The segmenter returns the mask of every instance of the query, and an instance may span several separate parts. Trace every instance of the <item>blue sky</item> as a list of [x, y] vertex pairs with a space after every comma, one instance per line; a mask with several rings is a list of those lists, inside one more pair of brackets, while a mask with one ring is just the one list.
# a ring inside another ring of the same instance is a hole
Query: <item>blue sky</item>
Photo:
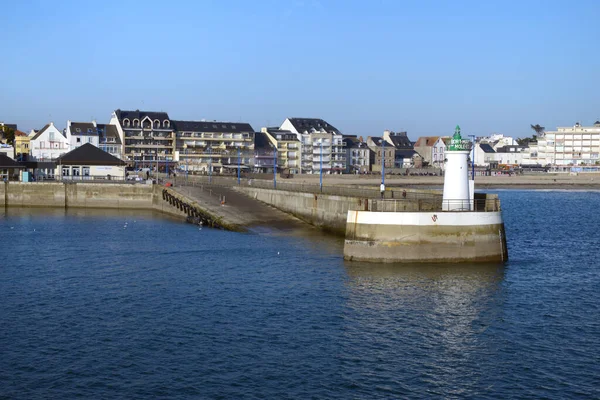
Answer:
[[599, 1], [503, 1], [297, 0], [97, 1], [0, 1], [0, 46], [4, 56], [0, 68], [0, 122], [17, 123], [21, 129], [41, 128], [49, 120], [64, 128], [66, 120], [107, 122], [113, 109], [166, 110], [172, 119], [202, 119], [250, 122], [254, 128], [279, 125], [287, 117], [321, 117], [348, 134], [380, 135], [384, 129], [408, 130], [409, 136], [451, 134], [457, 122], [467, 134], [485, 135], [497, 132], [522, 138], [532, 133], [528, 125], [538, 123], [549, 128], [581, 122], [589, 125], [600, 117], [600, 48]]

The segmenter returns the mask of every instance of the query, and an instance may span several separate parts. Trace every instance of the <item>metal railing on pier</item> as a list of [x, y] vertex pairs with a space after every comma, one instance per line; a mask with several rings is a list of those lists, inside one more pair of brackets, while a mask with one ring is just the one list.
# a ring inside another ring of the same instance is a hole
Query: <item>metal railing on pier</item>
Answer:
[[443, 200], [440, 198], [402, 199], [366, 199], [357, 203], [349, 206], [349, 210], [356, 211], [397, 212], [442, 212], [446, 211], [459, 212], [488, 212], [501, 211], [500, 204], [500, 200], [496, 197], [491, 198], [468, 200]]

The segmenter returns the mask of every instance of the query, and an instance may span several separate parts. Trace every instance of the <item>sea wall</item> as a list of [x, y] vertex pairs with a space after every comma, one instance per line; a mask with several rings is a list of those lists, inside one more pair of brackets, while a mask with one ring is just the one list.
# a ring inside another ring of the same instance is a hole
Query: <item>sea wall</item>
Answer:
[[350, 211], [347, 215], [346, 237], [344, 249], [344, 259], [351, 260], [382, 262], [502, 262], [507, 260], [508, 256], [505, 233], [501, 212], [380, 212]]
[[345, 235], [348, 210], [352, 205], [359, 204], [365, 200], [359, 198], [319, 194], [307, 193], [268, 189], [256, 188], [242, 186], [236, 189], [252, 198], [268, 204], [283, 211], [291, 214], [311, 224], [341, 236]]
[[9, 182], [0, 185], [0, 205], [7, 207], [55, 207], [128, 209], [153, 209], [155, 195], [153, 185], [137, 184], [59, 183], [33, 183]]

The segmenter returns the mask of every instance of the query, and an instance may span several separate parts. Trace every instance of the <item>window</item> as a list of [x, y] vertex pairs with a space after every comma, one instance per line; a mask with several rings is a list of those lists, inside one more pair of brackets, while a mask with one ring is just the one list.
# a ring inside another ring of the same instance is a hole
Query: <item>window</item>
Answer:
[[88, 137], [88, 143], [92, 143], [92, 137]]
[[81, 138], [79, 137], [76, 138], [76, 143], [80, 143], [81, 142]]
[[63, 167], [62, 170], [62, 176], [66, 176], [65, 177], [70, 175], [70, 172], [69, 167]]
[[76, 132], [79, 132], [77, 133], [81, 132], [80, 128], [76, 128]]
[[54, 141], [54, 132], [49, 132], [49, 139], [50, 141]]
[[73, 167], [72, 168], [72, 175], [75, 176], [80, 176], [80, 167], [76, 166], [75, 166]]
[[88, 176], [89, 178], [90, 174], [90, 167], [82, 167], [83, 171], [83, 176]]
[[40, 143], [40, 148], [43, 148], [41, 149], [45, 148], [45, 143], [46, 142], [42, 141]]

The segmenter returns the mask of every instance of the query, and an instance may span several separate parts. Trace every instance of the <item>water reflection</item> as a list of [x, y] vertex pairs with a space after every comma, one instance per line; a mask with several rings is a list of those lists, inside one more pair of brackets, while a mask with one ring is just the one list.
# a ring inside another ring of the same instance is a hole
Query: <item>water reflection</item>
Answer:
[[127, 218], [131, 217], [148, 218], [164, 218], [170, 220], [174, 220], [181, 221], [181, 220], [160, 212], [149, 210], [127, 209], [111, 209], [89, 208], [78, 208], [38, 207], [0, 207], [0, 218], [7, 217], [27, 218], [30, 217], [62, 217], [66, 216], [79, 217], [122, 217]]
[[[465, 391], [464, 375], [473, 372], [473, 365], [478, 363], [476, 354], [497, 352], [497, 348], [490, 339], [482, 340], [482, 336], [495, 320], [501, 317], [503, 306], [502, 284], [504, 277], [504, 266], [493, 264], [423, 264], [399, 265], [346, 262], [345, 267], [348, 278], [346, 284], [347, 293], [348, 321], [347, 331], [350, 336], [355, 332], [366, 332], [373, 343], [373, 351], [389, 353], [383, 360], [404, 359], [404, 354], [411, 353], [418, 355], [412, 359], [402, 361], [403, 373], [410, 370], [420, 371], [418, 379], [434, 386], [455, 387]], [[349, 341], [356, 340], [348, 337]]]

